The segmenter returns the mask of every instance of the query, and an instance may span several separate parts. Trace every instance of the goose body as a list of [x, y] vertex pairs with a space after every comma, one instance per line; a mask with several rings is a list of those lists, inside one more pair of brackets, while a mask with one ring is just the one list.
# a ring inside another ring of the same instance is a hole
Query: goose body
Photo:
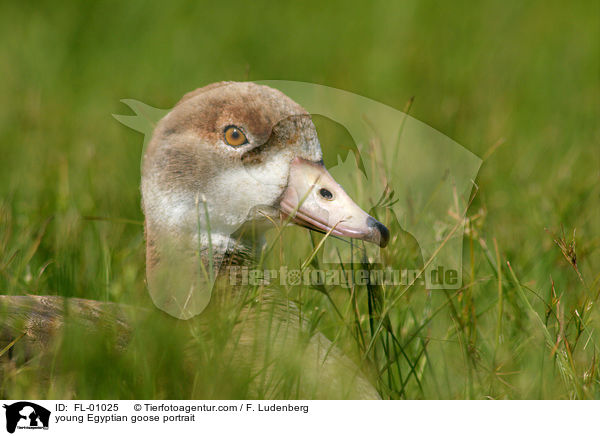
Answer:
[[[209, 322], [217, 313], [237, 307], [238, 315], [232, 329], [232, 360], [244, 370], [269, 375], [249, 391], [248, 396], [277, 398], [287, 396], [265, 380], [285, 376], [291, 367], [297, 368], [300, 379], [296, 395], [301, 398], [379, 398], [378, 393], [360, 368], [321, 334], [307, 331], [298, 311], [273, 288], [262, 294], [261, 304], [234, 306], [229, 298], [235, 299], [236, 291], [219, 282], [219, 277], [228, 276], [231, 266], [252, 265], [264, 231], [269, 228], [269, 223], [283, 220], [325, 233], [361, 239], [384, 246], [389, 236], [387, 229], [357, 206], [325, 169], [318, 136], [309, 114], [299, 105], [277, 90], [247, 82], [219, 82], [186, 94], [158, 124], [143, 156], [141, 191], [145, 219], [147, 284], [154, 303], [162, 310], [179, 319], [205, 319], [205, 329], [217, 328]], [[39, 298], [23, 311], [30, 324], [39, 327], [39, 318], [50, 319], [49, 311], [38, 308], [51, 306], [54, 319], [59, 319], [61, 309], [55, 300]], [[86, 309], [86, 302], [76, 301], [74, 307]], [[15, 304], [5, 297], [0, 303]], [[249, 225], [254, 231], [243, 233]], [[32, 328], [27, 334], [35, 335]], [[20, 307], [27, 307], [21, 300]]]

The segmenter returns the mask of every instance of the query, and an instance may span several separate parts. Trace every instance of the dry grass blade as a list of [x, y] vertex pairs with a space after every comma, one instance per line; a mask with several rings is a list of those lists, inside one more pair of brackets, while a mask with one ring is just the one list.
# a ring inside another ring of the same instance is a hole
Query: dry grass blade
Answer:
[[21, 339], [26, 335], [26, 332], [24, 332], [12, 341], [5, 347], [0, 351], [0, 357], [1, 357], [6, 353]]

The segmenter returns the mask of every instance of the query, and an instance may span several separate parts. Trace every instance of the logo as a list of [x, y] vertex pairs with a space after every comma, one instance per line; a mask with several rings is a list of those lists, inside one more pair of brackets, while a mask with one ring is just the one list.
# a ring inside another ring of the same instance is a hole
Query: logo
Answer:
[[6, 410], [6, 428], [9, 433], [14, 433], [16, 429], [42, 429], [47, 430], [49, 425], [50, 416], [51, 412], [43, 407], [31, 402], [22, 401], [14, 403], [11, 405], [2, 405]]
[[[278, 90], [303, 107], [309, 114], [323, 117], [343, 127], [351, 139], [348, 144], [337, 147], [321, 147], [318, 137], [308, 125], [304, 115], [284, 114], [282, 119], [272, 119], [271, 135], [262, 139], [261, 147], [270, 144], [276, 149], [285, 144], [287, 152], [314, 163], [320, 157], [324, 168], [301, 164], [302, 160], [295, 160], [289, 164], [278, 155], [269, 155], [273, 164], [258, 164], [256, 158], [227, 161], [228, 172], [236, 177], [236, 189], [230, 190], [225, 203], [199, 188], [195, 195], [171, 195], [151, 179], [143, 190], [144, 204], [151, 210], [160, 210], [166, 226], [182, 226], [193, 231], [197, 247], [183, 247], [158, 225], [153, 245], [163, 261], [156, 264], [147, 279], [149, 293], [157, 307], [175, 317], [187, 319], [199, 314], [207, 307], [220, 263], [227, 256], [213, 256], [211, 249], [236, 243], [241, 226], [251, 214], [262, 215], [273, 222], [275, 231], [265, 235], [267, 253], [275, 246], [282, 229], [275, 224], [276, 214], [268, 211], [277, 206], [287, 218], [282, 224], [293, 222], [326, 234], [313, 254], [321, 264], [339, 270], [332, 279], [341, 284], [346, 270], [338, 265], [369, 263], [383, 272], [393, 268], [400, 278], [392, 281], [410, 286], [418, 279], [428, 289], [460, 289], [462, 285], [462, 262], [463, 236], [468, 221], [466, 214], [476, 187], [474, 182], [482, 160], [456, 142], [406, 113], [367, 98], [338, 89], [310, 83], [277, 80], [255, 82]], [[367, 214], [375, 217], [382, 216], [388, 225], [393, 223], [413, 237], [419, 245], [423, 268], [403, 281], [402, 270], [380, 251], [383, 245], [361, 235], [360, 217]], [[138, 101], [122, 100], [136, 115], [113, 115], [119, 122], [144, 134], [144, 151], [149, 145], [159, 122], [166, 126], [180, 119], [168, 110], [154, 108]], [[301, 270], [288, 272], [285, 283], [292, 285], [304, 284], [302, 273], [306, 272], [310, 264], [304, 265], [304, 258], [287, 258], [288, 265], [303, 264]], [[188, 140], [188, 135], [175, 124], [170, 128], [164, 127], [163, 145]], [[191, 93], [197, 98], [207, 93], [218, 94], [221, 85], [210, 85]], [[270, 198], [265, 205], [255, 205], [254, 197]], [[369, 242], [373, 244], [344, 241], [343, 236]], [[257, 277], [263, 276], [262, 269], [249, 272]], [[182, 178], [175, 172], [173, 178], [175, 185]], [[317, 187], [326, 184], [336, 192]], [[363, 209], [352, 201], [360, 201]], [[191, 164], [181, 161], [184, 168]], [[282, 199], [278, 206], [274, 198]]]

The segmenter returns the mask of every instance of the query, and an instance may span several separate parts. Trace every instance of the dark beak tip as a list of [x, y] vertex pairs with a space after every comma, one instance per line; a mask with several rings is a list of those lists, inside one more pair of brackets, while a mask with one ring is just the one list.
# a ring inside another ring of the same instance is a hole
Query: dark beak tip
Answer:
[[380, 236], [379, 241], [379, 246], [382, 248], [386, 247], [389, 241], [390, 233], [387, 227], [380, 222], [373, 218], [374, 217], [369, 216], [367, 220], [367, 224], [369, 227], [377, 229]]

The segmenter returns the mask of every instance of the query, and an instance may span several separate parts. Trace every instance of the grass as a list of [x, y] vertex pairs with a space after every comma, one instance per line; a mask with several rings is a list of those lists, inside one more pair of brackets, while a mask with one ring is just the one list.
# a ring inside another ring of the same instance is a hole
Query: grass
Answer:
[[[599, 346], [600, 242], [599, 172], [600, 114], [600, 11], [596, 2], [486, 2], [422, 2], [278, 5], [264, 3], [187, 5], [183, 3], [99, 2], [87, 5], [32, 2], [0, 5], [0, 73], [0, 257], [0, 292], [4, 294], [48, 294], [151, 306], [144, 282], [144, 244], [139, 188], [142, 137], [116, 122], [110, 114], [124, 112], [120, 99], [134, 98], [156, 107], [170, 108], [184, 92], [214, 81], [280, 79], [320, 83], [361, 94], [410, 113], [471, 150], [485, 160], [476, 180], [478, 188], [467, 214], [463, 253], [463, 287], [458, 290], [427, 291], [417, 282], [411, 286], [289, 287], [280, 291], [296, 304], [314, 328], [322, 331], [341, 348], [371, 369], [383, 398], [505, 399], [600, 398]], [[40, 385], [35, 364], [11, 369], [0, 383], [3, 398], [140, 398], [243, 397], [250, 374], [236, 373], [224, 342], [233, 319], [223, 313], [206, 339], [195, 324], [141, 316], [127, 351], [115, 350], [111, 334], [88, 338], [76, 329], [68, 330], [50, 363], [52, 379]], [[318, 256], [311, 256], [322, 237], [294, 227], [284, 231], [265, 263], [318, 266]], [[384, 257], [391, 265], [420, 269], [424, 264], [416, 241], [380, 209], [374, 210], [395, 236]], [[317, 117], [316, 122], [328, 159], [344, 149], [349, 139], [340, 127]], [[293, 398], [293, 381], [283, 379], [280, 390]], [[190, 336], [199, 344], [190, 349]]]

